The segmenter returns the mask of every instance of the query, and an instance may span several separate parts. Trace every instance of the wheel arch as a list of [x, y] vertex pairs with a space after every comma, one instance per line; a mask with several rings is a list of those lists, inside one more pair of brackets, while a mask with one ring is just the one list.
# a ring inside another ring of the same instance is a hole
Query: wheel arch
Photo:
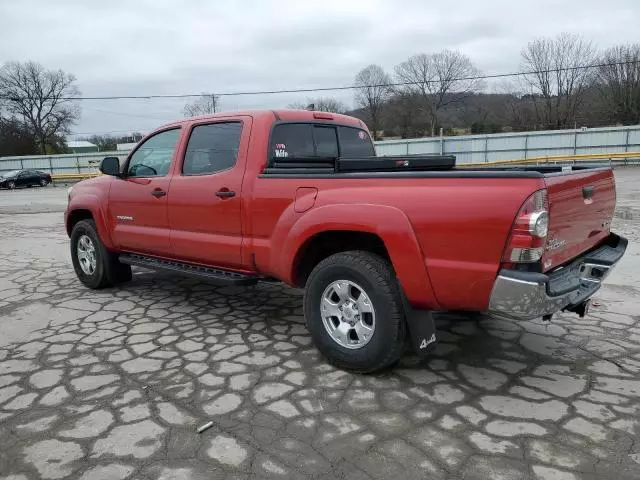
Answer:
[[66, 230], [68, 235], [70, 236], [74, 226], [80, 221], [85, 220], [95, 220], [93, 214], [90, 209], [82, 208], [78, 208], [68, 213], [66, 223]]
[[282, 233], [282, 237], [272, 244], [280, 246], [272, 252], [272, 263], [276, 272], [288, 283], [300, 287], [310, 271], [309, 265], [327, 258], [308, 248], [316, 247], [328, 239], [336, 240], [336, 244], [319, 250], [329, 254], [347, 250], [363, 250], [378, 254], [389, 261], [410, 303], [423, 308], [439, 308], [428, 276], [424, 256], [408, 217], [399, 209], [389, 206], [365, 204], [333, 204], [315, 208], [303, 215]]
[[83, 195], [82, 198], [73, 198], [69, 205], [65, 214], [65, 225], [67, 233], [70, 236], [74, 226], [81, 220], [94, 220], [98, 234], [105, 247], [110, 250], [115, 250], [115, 246], [112, 241], [105, 215], [102, 210], [98, 205], [98, 198], [91, 195]]
[[389, 253], [382, 239], [377, 233], [354, 230], [325, 230], [311, 236], [301, 245], [294, 258], [292, 272], [292, 278], [296, 286], [303, 287], [314, 267], [326, 258], [337, 253], [353, 250], [361, 250], [376, 254], [391, 263]]

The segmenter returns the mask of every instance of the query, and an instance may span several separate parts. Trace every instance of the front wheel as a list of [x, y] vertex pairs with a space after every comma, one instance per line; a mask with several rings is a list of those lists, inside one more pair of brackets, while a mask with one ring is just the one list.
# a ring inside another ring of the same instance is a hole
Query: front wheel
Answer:
[[333, 255], [320, 262], [312, 271], [306, 285], [304, 300], [304, 308], [307, 325], [316, 346], [329, 361], [340, 368], [356, 372], [367, 373], [382, 369], [398, 360], [403, 350], [406, 333], [404, 313], [398, 282], [389, 263], [377, 255], [363, 251], [349, 251]]
[[16, 185], [14, 181], [10, 181], [9, 183], [8, 181], [7, 187], [8, 189], [12, 190], [16, 188]]
[[92, 289], [98, 289], [114, 285], [131, 279], [132, 274], [130, 266], [122, 264], [118, 261], [116, 254], [108, 251], [100, 239], [93, 220], [82, 220], [74, 225], [71, 235], [71, 256], [74, 269], [81, 283]]
[[40, 180], [39, 183], [41, 187], [46, 187], [48, 184], [49, 183], [48, 180], [43, 178], [43, 179]]

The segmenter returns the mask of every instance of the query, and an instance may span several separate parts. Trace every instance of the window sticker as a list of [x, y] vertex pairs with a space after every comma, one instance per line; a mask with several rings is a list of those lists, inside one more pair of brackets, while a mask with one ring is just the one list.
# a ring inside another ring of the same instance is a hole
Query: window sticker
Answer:
[[286, 149], [286, 145], [282, 143], [278, 143], [280, 144], [275, 144], [274, 155], [274, 156], [279, 158], [288, 157], [288, 153]]

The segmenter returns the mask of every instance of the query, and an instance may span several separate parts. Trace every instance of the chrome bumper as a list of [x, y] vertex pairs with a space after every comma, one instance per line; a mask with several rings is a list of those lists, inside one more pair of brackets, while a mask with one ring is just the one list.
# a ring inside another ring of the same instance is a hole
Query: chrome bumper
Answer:
[[489, 312], [494, 315], [517, 319], [528, 320], [570, 309], [585, 302], [600, 288], [601, 284], [622, 257], [626, 249], [627, 240], [612, 233], [603, 244], [594, 250], [579, 257], [570, 264], [546, 274], [505, 269], [501, 270], [494, 284], [489, 304]]

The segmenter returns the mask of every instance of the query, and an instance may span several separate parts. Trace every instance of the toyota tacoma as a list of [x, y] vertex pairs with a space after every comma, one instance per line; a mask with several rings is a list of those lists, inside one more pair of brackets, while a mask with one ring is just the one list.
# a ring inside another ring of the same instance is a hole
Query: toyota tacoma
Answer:
[[610, 231], [616, 199], [612, 168], [544, 166], [456, 167], [454, 157], [421, 155], [377, 157], [366, 125], [356, 118], [332, 113], [295, 110], [267, 111], [219, 114], [182, 120], [162, 127], [145, 137], [122, 163], [116, 156], [102, 160], [101, 176], [80, 182], [70, 189], [65, 219], [74, 269], [81, 283], [94, 290], [131, 280], [131, 265], [195, 276], [216, 282], [246, 285], [275, 280], [304, 289], [304, 311], [308, 329], [317, 348], [337, 367], [369, 373], [391, 364], [399, 358], [408, 337], [419, 354], [428, 352], [438, 339], [430, 312], [437, 310], [484, 312], [513, 319], [549, 318], [560, 310], [586, 315], [590, 298], [624, 253], [628, 241]]

